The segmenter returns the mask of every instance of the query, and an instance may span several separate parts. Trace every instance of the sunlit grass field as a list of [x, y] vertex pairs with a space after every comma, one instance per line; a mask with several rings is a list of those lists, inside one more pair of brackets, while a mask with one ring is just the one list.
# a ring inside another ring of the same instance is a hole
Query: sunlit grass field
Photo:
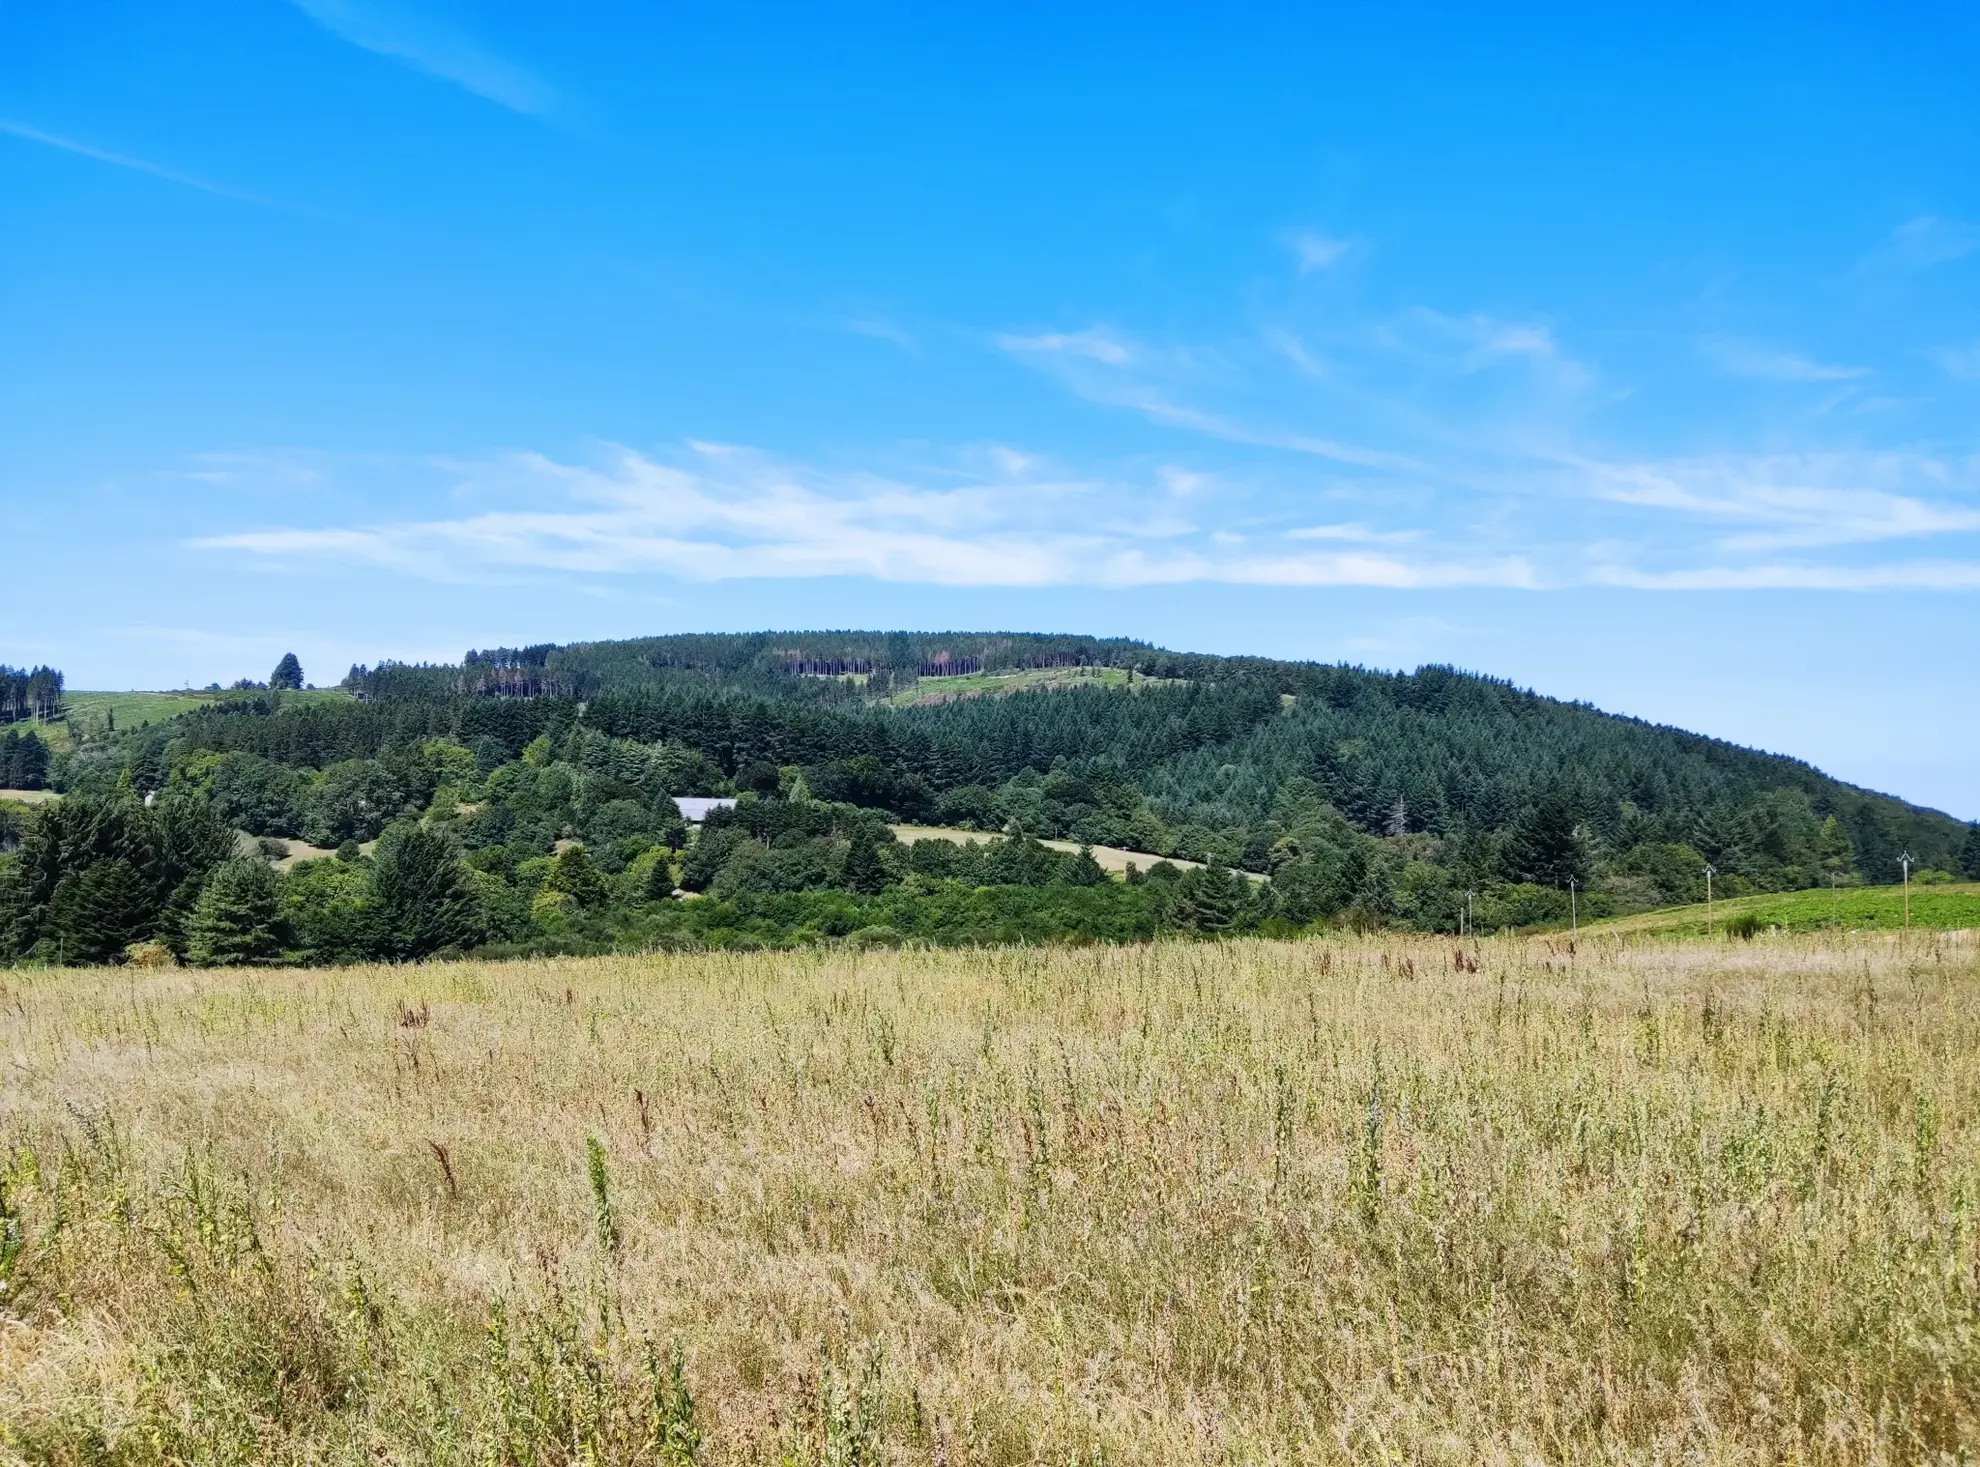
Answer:
[[[1591, 925], [1589, 931], [1618, 936], [1694, 937], [1726, 933], [1728, 927], [1749, 933], [1776, 928], [1787, 932], [1903, 930], [1907, 919], [1907, 895], [1901, 886], [1880, 886], [1763, 894], [1640, 914]], [[1914, 929], [1980, 929], [1980, 883], [1913, 884], [1908, 896], [1908, 920]]]
[[1177, 680], [1147, 677], [1116, 667], [1081, 666], [1073, 667], [1008, 669], [950, 676], [923, 676], [889, 700], [899, 706], [964, 697], [998, 695], [1016, 692], [1095, 687], [1116, 688], [1175, 685]]
[[730, 955], [259, 973], [122, 970], [0, 973], [5, 1222], [0, 1228], [0, 1452], [27, 1461], [594, 1463], [1957, 1462], [1980, 1449], [1980, 945], [1964, 933], [1672, 943], [1348, 939], [1040, 951]]
[[[112, 727], [123, 732], [169, 719], [238, 695], [206, 690], [177, 691], [66, 691], [63, 695], [65, 722], [32, 725], [36, 731], [55, 748], [69, 748], [75, 731], [98, 736]], [[345, 699], [350, 695], [335, 689], [315, 689], [283, 695], [289, 702], [309, 702]]]

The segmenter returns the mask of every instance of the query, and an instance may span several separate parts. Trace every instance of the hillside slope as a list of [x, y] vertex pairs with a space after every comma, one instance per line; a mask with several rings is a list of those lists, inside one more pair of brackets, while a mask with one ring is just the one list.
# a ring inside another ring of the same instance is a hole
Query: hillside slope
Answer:
[[[0, 953], [112, 956], [137, 938], [191, 946], [195, 928], [314, 962], [488, 945], [511, 952], [858, 941], [936, 943], [1099, 941], [1380, 927], [1446, 932], [1567, 925], [1702, 900], [1709, 869], [1718, 898], [1886, 883], [1906, 850], [1919, 871], [1980, 876], [1980, 834], [1942, 814], [1836, 781], [1803, 762], [1567, 703], [1440, 666], [1401, 675], [1348, 667], [1174, 653], [1136, 643], [1066, 637], [829, 632], [674, 638], [474, 653], [455, 666], [354, 668], [341, 699], [246, 691], [139, 729], [90, 732], [53, 762], [65, 812], [17, 818], [20, 856], [0, 858]], [[265, 879], [233, 870], [223, 902], [200, 853], [234, 848], [226, 828], [348, 853]], [[1117, 883], [1082, 846], [1177, 858]], [[736, 795], [741, 802], [690, 833], [672, 802], [681, 795]], [[1004, 841], [897, 840], [894, 827], [1004, 834]], [[429, 890], [449, 892], [446, 924], [427, 920]]]
[[[828, 631], [663, 637], [471, 654], [460, 668], [421, 670], [434, 694], [498, 685], [505, 666], [539, 692], [622, 705], [639, 695], [735, 694], [857, 716], [894, 703], [887, 746], [921, 742], [949, 752], [946, 761], [921, 756], [918, 771], [936, 792], [970, 784], [997, 787], [1030, 771], [1076, 770], [1083, 788], [1048, 790], [1030, 813], [1039, 833], [1135, 845], [1106, 810], [1126, 803], [1106, 787], [1126, 782], [1189, 850], [1259, 867], [1289, 827], [1287, 801], [1330, 804], [1364, 833], [1504, 833], [1537, 804], [1556, 802], [1606, 847], [1687, 844], [1729, 876], [1775, 884], [1814, 879], [1795, 849], [1807, 812], [1837, 818], [1852, 847], [1850, 867], [1867, 880], [1896, 879], [1895, 857], [1908, 848], [1922, 865], [1957, 869], [1966, 827], [1941, 813], [1835, 780], [1801, 761], [1519, 690], [1505, 682], [1434, 665], [1401, 675], [1353, 667], [1179, 653], [1128, 640], [1012, 633], [902, 633]], [[957, 696], [1022, 686], [1029, 669], [1116, 669], [1140, 681], [1007, 696]], [[352, 679], [381, 693], [416, 670], [384, 669]], [[914, 696], [924, 681], [941, 701]]]

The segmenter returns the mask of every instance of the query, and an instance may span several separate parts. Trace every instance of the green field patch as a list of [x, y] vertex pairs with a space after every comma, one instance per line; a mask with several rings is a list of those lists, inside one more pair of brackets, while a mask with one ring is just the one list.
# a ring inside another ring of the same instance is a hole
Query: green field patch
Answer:
[[[1038, 844], [1065, 854], [1077, 854], [1083, 849], [1088, 851], [1103, 871], [1116, 878], [1124, 877], [1131, 866], [1145, 872], [1157, 863], [1166, 861], [1180, 870], [1200, 869], [1204, 863], [1178, 857], [1166, 856], [1105, 845], [1083, 845], [1078, 841], [1059, 839], [1042, 839]], [[1001, 834], [955, 828], [895, 824], [890, 826], [897, 840], [905, 844], [927, 839], [943, 840], [958, 844], [977, 844], [1007, 838]], [[1266, 881], [1266, 876], [1241, 870], [1237, 873], [1256, 883]]]
[[[91, 737], [113, 729], [126, 731], [157, 723], [244, 695], [237, 691], [182, 690], [174, 691], [69, 691], [62, 696], [67, 725]], [[349, 695], [333, 688], [282, 693], [284, 705], [345, 700]], [[68, 747], [69, 735], [61, 724], [35, 726], [54, 747]]]
[[[1668, 909], [1589, 924], [1585, 930], [1607, 934], [1691, 937], [1717, 934], [1751, 935], [1777, 928], [1790, 933], [1829, 930], [1892, 931], [1906, 926], [1905, 889], [1898, 885], [1755, 895]], [[1919, 929], [1980, 929], [1980, 883], [1912, 885], [1909, 896], [1909, 926]]]
[[1148, 677], [1124, 668], [1092, 666], [1014, 669], [949, 676], [921, 677], [910, 687], [896, 694], [889, 700], [895, 706], [922, 705], [972, 697], [1004, 695], [1017, 692], [1065, 690], [1090, 687], [1135, 688], [1178, 685], [1179, 680]]

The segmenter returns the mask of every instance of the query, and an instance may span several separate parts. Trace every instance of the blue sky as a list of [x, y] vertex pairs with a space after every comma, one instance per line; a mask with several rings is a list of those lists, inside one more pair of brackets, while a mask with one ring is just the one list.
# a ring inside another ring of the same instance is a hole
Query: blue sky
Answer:
[[775, 626], [1018, 627], [1140, 636], [1178, 647], [1411, 666], [1434, 659], [1811, 759], [1842, 777], [1980, 817], [1980, 88], [1980, 15], [1968, 8], [503, 6], [404, 0], [0, 4], [0, 661], [54, 661], [78, 687], [171, 686], [261, 674], [291, 647], [324, 683], [355, 659], [455, 657], [472, 645]]

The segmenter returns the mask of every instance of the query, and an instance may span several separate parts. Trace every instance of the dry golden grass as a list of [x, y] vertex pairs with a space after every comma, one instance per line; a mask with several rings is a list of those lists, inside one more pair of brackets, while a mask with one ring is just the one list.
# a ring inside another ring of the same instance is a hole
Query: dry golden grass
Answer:
[[1037, 952], [676, 957], [304, 972], [18, 972], [0, 975], [7, 1234], [0, 1241], [0, 1455], [53, 1461], [760, 1462], [1954, 1462], [1980, 1453], [1980, 952], [1960, 935], [1563, 949], [1488, 941], [1461, 967], [1449, 942], [1365, 940]]

